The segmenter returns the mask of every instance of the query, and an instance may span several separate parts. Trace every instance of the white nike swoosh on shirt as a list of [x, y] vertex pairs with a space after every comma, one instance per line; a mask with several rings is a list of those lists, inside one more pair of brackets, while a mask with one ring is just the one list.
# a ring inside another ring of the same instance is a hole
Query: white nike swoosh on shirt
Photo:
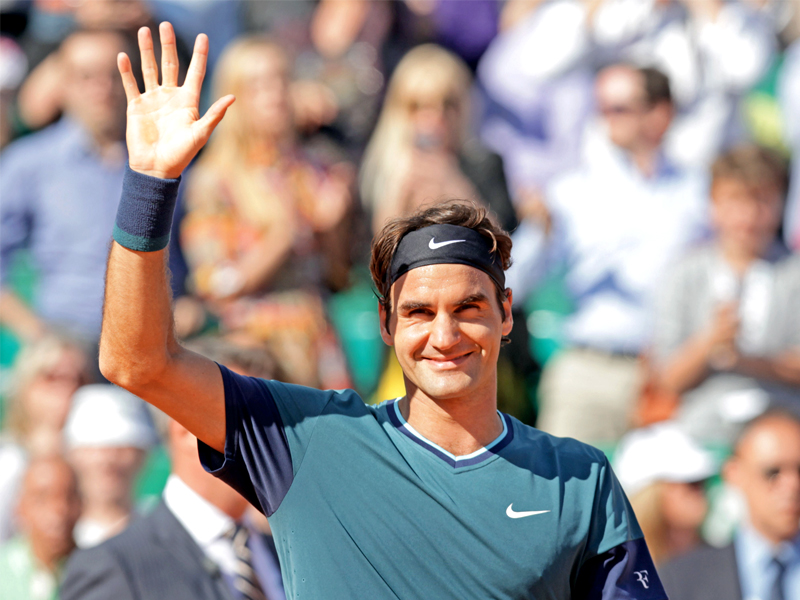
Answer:
[[516, 519], [534, 515], [542, 514], [550, 512], [550, 510], [530, 511], [523, 511], [517, 512], [512, 509], [513, 503], [508, 506], [506, 512], [507, 516], [513, 519]]
[[445, 241], [437, 243], [433, 240], [436, 238], [431, 238], [429, 245], [429, 249], [435, 250], [442, 247], [447, 245], [461, 242], [465, 242], [467, 240], [455, 240]]

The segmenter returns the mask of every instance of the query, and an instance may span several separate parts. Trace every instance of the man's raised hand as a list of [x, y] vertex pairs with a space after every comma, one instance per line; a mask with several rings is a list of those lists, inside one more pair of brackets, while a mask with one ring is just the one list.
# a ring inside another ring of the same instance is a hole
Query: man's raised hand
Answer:
[[178, 61], [175, 36], [171, 23], [163, 22], [159, 28], [162, 51], [161, 59], [162, 83], [158, 83], [158, 68], [155, 57], [151, 33], [148, 27], [141, 28], [138, 33], [145, 92], [140, 93], [132, 71], [130, 59], [124, 52], [118, 55], [118, 65], [128, 102], [126, 137], [131, 170], [161, 178], [177, 178], [205, 143], [235, 98], [231, 95], [218, 99], [201, 119], [198, 106], [202, 84], [205, 74], [208, 51], [208, 37], [201, 33], [196, 39], [193, 54], [183, 86], [178, 87]]

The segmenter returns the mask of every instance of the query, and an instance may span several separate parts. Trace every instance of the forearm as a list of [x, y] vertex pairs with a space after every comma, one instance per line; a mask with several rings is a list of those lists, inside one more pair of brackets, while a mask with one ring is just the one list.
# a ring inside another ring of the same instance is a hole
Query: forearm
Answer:
[[12, 290], [4, 289], [0, 292], [0, 324], [8, 328], [16, 337], [25, 342], [35, 341], [45, 333], [46, 327], [34, 312]]
[[800, 350], [790, 350], [774, 357], [739, 356], [735, 368], [736, 372], [754, 378], [773, 381], [792, 386], [800, 386]]
[[688, 339], [670, 358], [660, 370], [658, 379], [660, 386], [666, 390], [677, 394], [681, 394], [699, 385], [708, 375], [710, 371], [709, 362], [709, 357], [712, 351], [712, 343], [708, 336], [700, 334]]
[[106, 292], [100, 350], [100, 369], [107, 378], [132, 391], [147, 385], [149, 381], [159, 376], [167, 367], [172, 356], [179, 348], [173, 334], [170, 292], [166, 262], [166, 250], [154, 252], [137, 252], [113, 242], [109, 258], [106, 279]]

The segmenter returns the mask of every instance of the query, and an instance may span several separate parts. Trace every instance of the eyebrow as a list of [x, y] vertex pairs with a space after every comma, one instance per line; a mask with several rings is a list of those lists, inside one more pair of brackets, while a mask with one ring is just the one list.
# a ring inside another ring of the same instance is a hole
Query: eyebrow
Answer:
[[[432, 304], [421, 301], [407, 301], [398, 306], [398, 311], [409, 312], [418, 309], [429, 308]], [[482, 293], [475, 293], [457, 302], [455, 306], [461, 306], [474, 303], [488, 303], [488, 297]]]

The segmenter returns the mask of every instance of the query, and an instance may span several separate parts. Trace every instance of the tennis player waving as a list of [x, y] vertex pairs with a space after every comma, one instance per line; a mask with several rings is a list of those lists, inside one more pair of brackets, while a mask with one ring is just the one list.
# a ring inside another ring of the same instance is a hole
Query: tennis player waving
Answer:
[[662, 599], [666, 597], [629, 504], [602, 453], [577, 441], [552, 437], [496, 411], [497, 361], [502, 340], [512, 329], [511, 292], [504, 286], [504, 271], [509, 265], [511, 239], [479, 208], [464, 202], [449, 202], [389, 223], [373, 242], [371, 271], [379, 296], [382, 339], [394, 348], [404, 374], [406, 395], [372, 408], [353, 391], [324, 391], [240, 376], [180, 346], [173, 335], [165, 249], [180, 176], [235, 99], [221, 97], [202, 118], [197, 109], [208, 49], [207, 37], [199, 35], [184, 86], [177, 87], [178, 66], [173, 28], [165, 22], [160, 27], [162, 49], [161, 86], [149, 29], [138, 32], [146, 92], [138, 91], [127, 55], [119, 55], [119, 67], [128, 99], [127, 141], [130, 159], [109, 259], [100, 362], [105, 376], [166, 412], [200, 438], [200, 458], [207, 469], [233, 486], [268, 515], [280, 557], [287, 598], [338, 600], [365, 599]]

